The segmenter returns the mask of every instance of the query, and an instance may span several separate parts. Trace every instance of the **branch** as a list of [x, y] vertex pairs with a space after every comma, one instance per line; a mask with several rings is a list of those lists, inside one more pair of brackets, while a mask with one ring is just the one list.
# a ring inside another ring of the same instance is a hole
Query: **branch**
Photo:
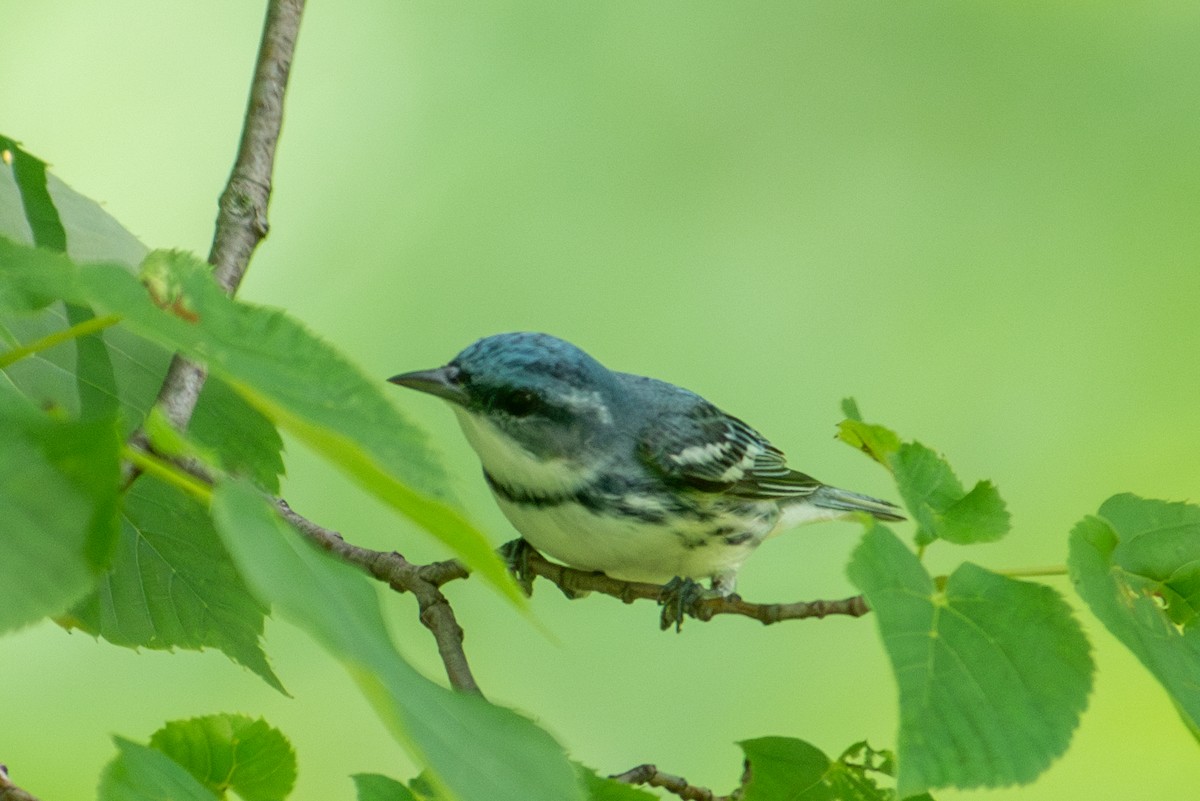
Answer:
[[[836, 600], [822, 600], [764, 604], [745, 601], [738, 595], [726, 597], [703, 598], [691, 605], [687, 611], [694, 618], [705, 621], [722, 614], [734, 614], [749, 617], [767, 625], [784, 621], [842, 615], [861, 617], [870, 611], [862, 595]], [[658, 603], [664, 601], [665, 587], [657, 584], [617, 580], [601, 573], [573, 569], [550, 561], [531, 548], [522, 565], [533, 575], [548, 579], [571, 597], [594, 591], [617, 598], [628, 604], [636, 600], [652, 600]], [[423, 566], [426, 577], [438, 586], [454, 579], [465, 577], [468, 572], [458, 561], [451, 560]]]
[[[375, 551], [346, 542], [340, 533], [323, 527], [296, 512], [282, 499], [274, 499], [274, 505], [281, 517], [317, 546], [385, 583], [398, 592], [411, 592], [418, 600], [421, 621], [433, 634], [451, 685], [457, 689], [481, 694], [471, 671], [463, 646], [463, 631], [440, 587], [448, 582], [469, 577], [470, 571], [458, 560], [449, 560], [422, 565], [409, 562], [400, 553]], [[688, 612], [698, 619], [707, 620], [718, 614], [738, 614], [756, 619], [765, 624], [837, 614], [859, 617], [870, 611], [861, 595], [835, 601], [822, 600], [781, 604], [756, 604], [732, 596], [699, 600]], [[587, 591], [595, 591], [619, 598], [627, 603], [640, 599], [660, 601], [665, 591], [661, 585], [620, 581], [599, 573], [581, 571], [550, 562], [530, 548], [524, 565], [534, 574], [549, 579], [570, 596]]]
[[[433, 635], [451, 685], [460, 690], [481, 694], [470, 669], [463, 646], [464, 634], [449, 603], [439, 589], [445, 571], [428, 571], [436, 565], [413, 565], [398, 553], [374, 551], [347, 543], [339, 533], [322, 527], [297, 513], [283, 499], [275, 499], [275, 507], [279, 514], [307, 539], [342, 560], [356, 566], [400, 592], [411, 592], [418, 600], [421, 621]], [[457, 577], [466, 578], [467, 572], [462, 569]]]
[[8, 775], [7, 766], [0, 764], [0, 801], [39, 801], [36, 797], [24, 790], [11, 783]]
[[[464, 634], [448, 601], [440, 591], [440, 585], [454, 578], [467, 578], [470, 572], [454, 561], [427, 565], [414, 565], [398, 553], [373, 551], [346, 542], [340, 533], [323, 527], [295, 512], [283, 498], [268, 498], [277, 513], [299, 533], [311, 542], [340, 560], [359, 568], [371, 576], [388, 584], [397, 592], [410, 592], [417, 598], [421, 621], [433, 634], [450, 683], [456, 689], [482, 695], [471, 672], [463, 647]], [[191, 457], [172, 456], [155, 452], [150, 445], [138, 446], [132, 444], [125, 447], [125, 458], [148, 472], [156, 472], [181, 489], [199, 496], [210, 495], [217, 476], [208, 466]], [[196, 487], [186, 486], [191, 481]]]
[[214, 265], [216, 281], [231, 295], [236, 292], [255, 249], [268, 232], [267, 208], [270, 196], [276, 147], [283, 120], [283, 103], [305, 0], [270, 0], [249, 98], [237, 157], [228, 183], [220, 199], [218, 216], [209, 262]]
[[660, 772], [654, 764], [642, 764], [628, 771], [609, 777], [614, 780], [633, 785], [646, 785], [665, 789], [687, 801], [729, 801], [730, 796], [717, 796], [711, 790], [690, 784], [682, 777]]
[[[340, 533], [323, 527], [296, 512], [280, 497], [271, 500], [277, 512], [304, 537], [341, 560], [355, 566], [399, 592], [410, 592], [417, 598], [421, 621], [433, 634], [451, 685], [459, 690], [482, 694], [473, 676], [463, 648], [464, 633], [440, 587], [448, 582], [469, 577], [470, 571], [458, 560], [449, 560], [422, 565], [410, 563], [400, 553], [375, 551], [346, 542]], [[687, 614], [706, 621], [719, 614], [739, 614], [769, 624], [791, 619], [820, 618], [834, 614], [860, 617], [870, 611], [862, 595], [835, 601], [821, 600], [780, 604], [759, 604], [748, 602], [736, 596], [700, 599], [687, 608]], [[601, 573], [581, 571], [551, 562], [532, 548], [524, 548], [520, 567], [531, 576], [541, 576], [550, 580], [572, 598], [591, 590], [618, 598], [627, 603], [640, 599], [662, 602], [668, 590], [661, 585], [615, 580]], [[147, 446], [146, 451], [168, 462], [173, 468], [205, 485], [212, 485], [214, 477], [207, 467], [191, 459], [156, 454]]]
[[[284, 96], [305, 0], [270, 0], [265, 21], [238, 152], [230, 178], [220, 198], [214, 237], [208, 260], [214, 267], [215, 280], [230, 296], [235, 293], [245, 273], [254, 250], [268, 232], [267, 209], [271, 191], [275, 150], [282, 124]], [[186, 431], [206, 377], [205, 367], [177, 356], [172, 361], [156, 401], [174, 427]]]

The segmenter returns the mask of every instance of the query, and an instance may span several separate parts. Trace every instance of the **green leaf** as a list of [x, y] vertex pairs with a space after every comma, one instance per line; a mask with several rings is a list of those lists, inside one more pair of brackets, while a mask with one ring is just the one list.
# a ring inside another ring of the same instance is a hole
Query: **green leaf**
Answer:
[[877, 750], [871, 747], [867, 741], [863, 740], [851, 745], [843, 752], [838, 761], [844, 764], [849, 764], [851, 760], [857, 760], [865, 769], [885, 775], [895, 777], [895, 754], [888, 750]]
[[415, 795], [403, 784], [391, 778], [377, 774], [356, 774], [351, 777], [355, 784], [357, 792], [357, 801], [418, 801]]
[[32, 244], [63, 252], [62, 233], [65, 233], [65, 251], [72, 259], [86, 261], [116, 261], [132, 267], [141, 261], [148, 250], [97, 203], [75, 192], [46, 170], [44, 162], [22, 150], [13, 140], [0, 136], [0, 152], [7, 149], [12, 155], [12, 163], [0, 158], [0, 235], [20, 243]]
[[[156, 397], [170, 361], [170, 350], [120, 328], [75, 341], [78, 355], [69, 348], [57, 348], [15, 365], [14, 382], [37, 404], [51, 403], [75, 412], [89, 408], [108, 414], [120, 406], [126, 435], [142, 424]], [[218, 451], [223, 469], [252, 477], [264, 487], [278, 492], [278, 476], [284, 471], [280, 454], [283, 444], [271, 421], [216, 376], [205, 382], [188, 430], [197, 441]], [[52, 277], [47, 288], [31, 280], [26, 287], [29, 297], [44, 300], [39, 293], [52, 292], [78, 300], [78, 268], [61, 256], [22, 247], [0, 240], [0, 280], [22, 274], [20, 267], [28, 261], [32, 274]], [[32, 320], [10, 321], [10, 332], [19, 342], [47, 338], [90, 316], [90, 311], [68, 306], [65, 314], [57, 306]], [[21, 297], [19, 285], [10, 294], [0, 290], [0, 297]]]
[[119, 754], [107, 767], [101, 779], [98, 794], [99, 801], [217, 801], [218, 797], [203, 786], [182, 767], [157, 750], [118, 737], [114, 738]]
[[1075, 526], [1070, 537], [1069, 571], [1077, 591], [1097, 618], [1142, 662], [1168, 692], [1186, 726], [1200, 740], [1200, 628], [1195, 614], [1200, 576], [1200, 506], [1144, 499], [1128, 494], [1114, 496], [1102, 505], [1097, 516], [1086, 517]]
[[[900, 797], [894, 788], [878, 786], [877, 778], [882, 776], [895, 777], [895, 754], [886, 750], [874, 750], [865, 740], [848, 747], [839, 758], [831, 764], [826, 780], [838, 801], [896, 801]], [[909, 797], [906, 801], [934, 801], [927, 792]]]
[[836, 798], [826, 780], [831, 763], [828, 757], [817, 748], [801, 740], [782, 737], [764, 737], [740, 742], [750, 769], [750, 779], [743, 789], [742, 801], [832, 801]]
[[[105, 417], [115, 417], [120, 413], [116, 379], [111, 358], [100, 327], [89, 333], [75, 337], [77, 364], [75, 384], [79, 399], [80, 416], [84, 418]], [[66, 304], [67, 319], [71, 326], [67, 331], [77, 334], [101, 325], [107, 326], [117, 323], [116, 315], [99, 318], [88, 307], [74, 304]]]
[[203, 785], [222, 798], [231, 789], [245, 801], [280, 801], [291, 793], [296, 779], [296, 759], [293, 749], [284, 735], [261, 719], [255, 720], [241, 715], [219, 714], [168, 723], [152, 735], [149, 746], [160, 751], [182, 766]]
[[1175, 623], [1188, 626], [1196, 619], [1200, 594], [1200, 505], [1143, 499], [1130, 493], [1112, 497], [1101, 506], [1098, 514], [1111, 523], [1121, 539], [1113, 554], [1116, 565], [1129, 574], [1142, 577], [1150, 583], [1142, 589], [1160, 596], [1166, 604], [1168, 614]]
[[246, 588], [203, 507], [192, 498], [151, 476], [143, 475], [126, 494], [122, 531], [112, 569], [103, 577], [96, 592], [79, 604], [62, 623], [99, 636], [119, 646], [160, 650], [218, 648], [234, 661], [250, 669], [282, 693], [283, 688], [264, 655], [260, 641], [266, 609]]
[[361, 573], [315, 549], [278, 518], [262, 497], [244, 483], [221, 483], [214, 493], [212, 512], [218, 529], [248, 583], [281, 615], [300, 626], [346, 666], [393, 735], [421, 763], [427, 765], [452, 801], [570, 801], [582, 798], [573, 769], [555, 740], [528, 720], [477, 696], [444, 689], [423, 677], [404, 661], [390, 639], [373, 588]]
[[967, 493], [945, 460], [930, 449], [916, 442], [902, 442], [894, 432], [883, 426], [864, 423], [855, 400], [847, 397], [841, 405], [848, 418], [840, 423], [837, 438], [866, 454], [892, 471], [906, 507], [918, 524], [916, 543], [926, 545], [939, 538], [959, 544], [996, 541], [1010, 530], [1010, 516], [996, 488], [991, 482], [980, 481]]
[[[816, 747], [802, 740], [783, 737], [765, 737], [740, 742], [747, 762], [749, 779], [743, 789], [741, 801], [894, 801], [899, 797], [893, 788], [878, 786], [876, 776], [891, 776], [890, 753], [872, 750], [865, 741], [857, 743], [846, 750], [838, 760], [832, 760]], [[933, 801], [928, 795], [922, 794], [912, 801]]]
[[[77, 276], [73, 265], [63, 259], [55, 261], [46, 258], [45, 251], [68, 252], [67, 230], [52, 195], [45, 163], [22, 150], [13, 140], [0, 136], [0, 148], [11, 167], [24, 217], [38, 250], [18, 247], [6, 238], [0, 240], [0, 298], [9, 297], [9, 305], [0, 300], [0, 315], [24, 306], [24, 310], [43, 308], [51, 301], [64, 300], [70, 328], [37, 342], [29, 343], [0, 359], [1, 364], [35, 349], [45, 348], [71, 334], [77, 350], [79, 368], [74, 381], [83, 417], [101, 416], [108, 417], [116, 412], [116, 381], [109, 355], [103, 339], [98, 333], [79, 334], [93, 321], [94, 315], [77, 301]], [[86, 216], [107, 222], [111, 219], [92, 203]], [[72, 252], [78, 257], [87, 250], [73, 243]], [[73, 194], [68, 191], [64, 197], [70, 206]], [[16, 221], [18, 216], [5, 214], [2, 218]], [[116, 226], [117, 234], [128, 235], [122, 228]]]
[[[865, 741], [851, 746], [836, 760], [832, 760], [813, 745], [798, 739], [782, 737], [764, 737], [741, 742], [748, 766], [748, 779], [743, 789], [742, 801], [895, 801], [899, 797], [894, 789], [877, 785], [876, 776], [891, 776], [891, 753], [872, 750]], [[928, 795], [922, 794], [912, 801], [932, 801]]]
[[[142, 244], [93, 201], [78, 194], [46, 172], [44, 163], [24, 152], [13, 141], [0, 136], [0, 148], [9, 147], [14, 159], [12, 168], [0, 167], [0, 317], [18, 309], [39, 308], [56, 299], [78, 300], [76, 268], [65, 259], [44, 250], [18, 246], [14, 243], [36, 241], [40, 246], [68, 252], [74, 259], [117, 261], [129, 269], [141, 263], [147, 252]], [[79, 359], [66, 347], [19, 365], [14, 380], [37, 404], [49, 402], [70, 410], [122, 408], [126, 436], [139, 426], [154, 400], [165, 374], [171, 351], [124, 331], [111, 329], [102, 338], [96, 334], [77, 341]], [[275, 492], [282, 469], [279, 453], [282, 445], [272, 424], [220, 381], [208, 381], [202, 393], [189, 430], [197, 440], [219, 450], [225, 469], [250, 476]], [[87, 311], [55, 305], [36, 325], [24, 320], [9, 323], [9, 338], [12, 345], [56, 332], [87, 316]]]
[[249, 403], [218, 376], [211, 376], [206, 380], [187, 431], [197, 444], [210, 448], [217, 453], [219, 465], [227, 472], [252, 479], [255, 483], [274, 494], [278, 493], [280, 488], [279, 477], [285, 472], [282, 456], [283, 442], [276, 428], [269, 418]]
[[255, 407], [329, 458], [363, 486], [447, 544], [460, 557], [519, 606], [525, 600], [484, 536], [439, 496], [447, 482], [427, 446], [423, 434], [391, 405], [380, 390], [381, 383], [369, 381], [337, 352], [281, 312], [235, 302], [224, 295], [202, 267], [173, 252], [148, 261], [158, 302], [178, 312], [174, 315], [158, 307], [138, 282], [118, 267], [94, 264], [82, 278], [92, 300], [110, 312], [122, 314], [131, 328], [165, 346], [202, 361]]
[[986, 481], [978, 482], [970, 492], [966, 492], [946, 461], [927, 447], [915, 442], [902, 444], [890, 458], [900, 492], [906, 507], [918, 523], [917, 542], [925, 544], [939, 538], [959, 544], [995, 541], [1004, 536], [1010, 529], [1009, 514], [994, 485]]
[[175, 429], [163, 410], [156, 405], [150, 409], [143, 423], [143, 430], [154, 454], [175, 461], [191, 461], [198, 462], [215, 474], [219, 470], [220, 458], [214, 451], [199, 444], [185, 434]]
[[177, 431], [157, 405], [151, 407], [141, 426], [155, 453], [173, 458], [195, 460], [206, 466], [210, 473], [225, 472], [232, 475], [249, 477], [258, 485], [276, 495], [279, 491], [279, 476], [285, 471], [281, 455], [282, 441], [273, 424], [217, 376], [209, 376], [204, 385], [190, 422], [187, 434]]
[[79, 298], [76, 266], [63, 255], [47, 250], [19, 245], [0, 235], [0, 316], [38, 311], [58, 300]]
[[0, 631], [6, 631], [64, 611], [96, 585], [100, 573], [108, 566], [117, 538], [117, 492], [119, 481], [119, 444], [113, 420], [73, 421], [56, 419], [32, 408], [8, 384], [0, 383], [0, 516], [5, 523], [0, 531]]
[[853, 398], [845, 398], [842, 403], [842, 409], [847, 418], [839, 424], [837, 438], [855, 448], [863, 452], [873, 459], [891, 470], [891, 459], [900, 446], [899, 437], [892, 431], [884, 426], [865, 423], [862, 419], [857, 404]]
[[[73, 342], [80, 348], [78, 355], [70, 347], [55, 347], [40, 351], [9, 369], [14, 381], [37, 405], [50, 404], [75, 412], [86, 406], [108, 410], [118, 403], [125, 409], [127, 431], [137, 426], [152, 403], [165, 374], [170, 355], [164, 348], [120, 329], [109, 329], [101, 336], [78, 340], [62, 339], [63, 344]], [[67, 299], [80, 304], [79, 268], [63, 256], [14, 244], [0, 237], [0, 315], [41, 310], [39, 314], [7, 320], [5, 336], [11, 347], [52, 338], [89, 319], [91, 312], [76, 305], [44, 307], [56, 300]], [[89, 405], [88, 391], [107, 396]], [[78, 387], [74, 380], [78, 372]]]
[[424, 771], [409, 781], [408, 788], [419, 801], [448, 801], [448, 797], [435, 784], [429, 771]]
[[61, 252], [66, 252], [66, 233], [58, 212], [48, 190], [46, 164], [25, 151], [12, 139], [0, 135], [0, 153], [4, 155], [0, 162], [9, 166], [16, 184], [25, 218], [31, 230], [34, 242], [38, 247]]
[[[69, 345], [43, 350], [6, 368], [6, 373], [13, 383], [34, 405], [58, 407], [78, 416], [86, 409], [118, 407], [122, 433], [126, 437], [138, 426], [153, 403], [166, 372], [171, 355], [164, 349], [118, 326], [113, 326], [92, 337], [90, 344], [76, 339], [74, 348]], [[27, 343], [59, 334], [71, 325], [69, 317], [77, 313], [64, 310], [61, 304], [55, 304], [37, 315], [7, 321], [7, 330], [15, 344]], [[93, 358], [96, 354], [94, 342], [103, 346], [107, 352], [100, 362]], [[109, 396], [105, 401], [95, 397], [102, 394]]]
[[595, 771], [582, 765], [576, 764], [576, 769], [583, 784], [588, 801], [657, 801], [657, 796], [626, 783], [617, 781], [600, 775]]
[[1031, 781], [1066, 749], [1090, 691], [1093, 668], [1087, 641], [1063, 599], [1052, 588], [999, 576], [967, 562], [959, 567], [939, 590], [914, 555], [883, 525], [869, 527], [848, 566], [849, 579], [867, 596], [900, 688], [899, 789], [902, 798], [934, 787], [991, 787]]

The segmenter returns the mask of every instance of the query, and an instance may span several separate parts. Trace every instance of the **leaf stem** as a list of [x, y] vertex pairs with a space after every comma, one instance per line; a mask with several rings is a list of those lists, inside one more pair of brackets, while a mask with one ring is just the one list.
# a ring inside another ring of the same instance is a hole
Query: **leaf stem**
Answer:
[[1013, 578], [1032, 577], [1068, 576], [1068, 568], [1064, 565], [1054, 565], [1039, 567], [1017, 568], [1002, 570], [995, 570], [997, 574]]
[[121, 319], [119, 315], [112, 314], [92, 318], [15, 348], [0, 355], [0, 370], [16, 362], [31, 355], [58, 345], [99, 331], [118, 323]]
[[122, 449], [122, 457], [137, 467], [141, 472], [151, 475], [172, 485], [190, 495], [206, 505], [212, 501], [212, 489], [209, 485], [193, 476], [171, 463], [136, 447], [125, 445]]

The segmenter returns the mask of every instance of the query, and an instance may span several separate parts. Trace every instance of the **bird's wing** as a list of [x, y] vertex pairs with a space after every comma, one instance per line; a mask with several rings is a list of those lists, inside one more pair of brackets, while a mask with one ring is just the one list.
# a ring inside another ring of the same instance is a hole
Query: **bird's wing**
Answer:
[[658, 416], [640, 433], [638, 457], [650, 468], [668, 479], [703, 491], [728, 494], [749, 499], [780, 500], [810, 495], [823, 485], [816, 479], [788, 468], [782, 452], [746, 423], [701, 400], [686, 410]]

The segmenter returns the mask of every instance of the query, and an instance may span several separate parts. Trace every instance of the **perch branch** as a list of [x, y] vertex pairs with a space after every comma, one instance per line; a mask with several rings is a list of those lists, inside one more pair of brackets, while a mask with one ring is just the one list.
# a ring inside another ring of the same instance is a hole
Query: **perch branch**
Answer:
[[611, 776], [613, 780], [634, 785], [647, 785], [667, 790], [685, 801], [729, 801], [729, 796], [717, 796], [709, 789], [691, 785], [682, 777], [661, 772], [654, 764], [643, 764], [622, 773]]
[[[696, 602], [688, 611], [697, 619], [707, 621], [720, 614], [734, 614], [752, 618], [766, 625], [791, 620], [826, 617], [830, 615], [863, 616], [870, 611], [862, 595], [836, 600], [820, 600], [785, 603], [751, 603], [734, 594], [727, 597], [704, 598]], [[617, 580], [601, 573], [573, 569], [550, 561], [532, 550], [527, 557], [527, 566], [533, 575], [548, 579], [570, 596], [594, 591], [631, 603], [636, 600], [663, 601], [665, 588], [658, 584]], [[437, 585], [466, 576], [469, 572], [456, 559], [422, 566], [426, 578]]]
[[307, 539], [344, 561], [356, 566], [399, 592], [411, 592], [417, 599], [420, 611], [420, 620], [433, 635], [451, 685], [460, 690], [481, 694], [470, 669], [463, 646], [464, 634], [449, 603], [435, 582], [428, 577], [427, 566], [411, 564], [398, 553], [374, 551], [350, 544], [337, 532], [322, 527], [297, 513], [283, 499], [275, 499], [275, 507], [279, 514]]
[[[412, 564], [399, 553], [375, 551], [346, 542], [340, 533], [327, 529], [297, 513], [282, 499], [274, 499], [274, 505], [281, 517], [312, 542], [343, 561], [355, 566], [399, 592], [411, 592], [418, 600], [421, 621], [433, 634], [451, 685], [460, 690], [480, 693], [467, 660], [463, 645], [463, 631], [440, 587], [450, 581], [467, 578], [471, 572], [460, 562], [453, 560], [424, 564]], [[755, 619], [765, 624], [838, 614], [859, 617], [870, 611], [861, 595], [835, 601], [821, 600], [780, 604], [756, 604], [732, 596], [700, 600], [691, 611], [698, 620], [709, 620], [717, 614], [737, 614]], [[570, 595], [591, 590], [613, 596], [627, 603], [640, 599], [660, 601], [665, 587], [654, 584], [619, 581], [603, 574], [577, 570], [548, 561], [535, 551], [530, 551], [527, 564], [533, 574], [547, 578]]]
[[[470, 571], [458, 560], [449, 560], [427, 564], [413, 564], [396, 552], [376, 551], [347, 543], [340, 533], [319, 525], [296, 512], [280, 497], [271, 500], [279, 515], [310, 541], [341, 560], [355, 566], [399, 592], [411, 592], [418, 601], [421, 621], [433, 635], [451, 685], [460, 690], [482, 694], [471, 671], [463, 646], [464, 635], [450, 604], [439, 588], [448, 582], [469, 577]], [[719, 614], [737, 614], [758, 620], [765, 625], [792, 619], [819, 618], [835, 614], [859, 617], [870, 611], [862, 595], [834, 601], [822, 600], [776, 604], [759, 604], [746, 601], [736, 596], [700, 599], [687, 610], [693, 617], [706, 621]], [[615, 597], [628, 604], [639, 599], [662, 601], [666, 588], [656, 584], [620, 581], [599, 573], [582, 571], [551, 562], [529, 548], [521, 566], [532, 575], [547, 578], [572, 598], [590, 590]], [[173, 458], [155, 454], [203, 485], [212, 485], [214, 477], [207, 467], [189, 458]]]

